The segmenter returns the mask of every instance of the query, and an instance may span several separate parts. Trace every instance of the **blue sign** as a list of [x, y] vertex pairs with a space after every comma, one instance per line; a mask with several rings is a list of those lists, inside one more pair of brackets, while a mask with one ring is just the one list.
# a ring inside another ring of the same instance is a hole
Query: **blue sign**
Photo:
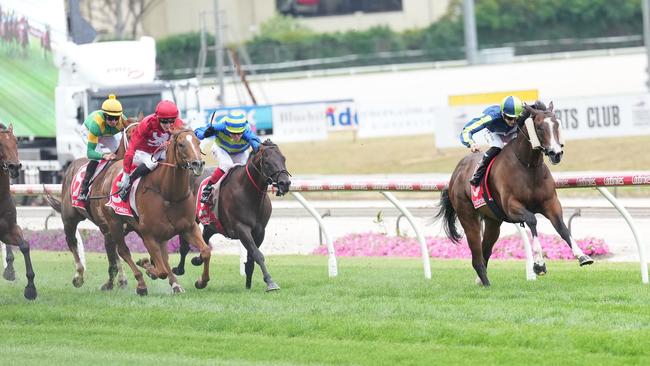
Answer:
[[245, 113], [253, 131], [260, 135], [265, 135], [272, 134], [273, 127], [272, 116], [272, 107], [268, 105], [262, 106], [246, 106], [228, 107], [205, 110], [206, 114], [206, 123], [210, 123], [210, 119], [214, 115], [213, 123], [217, 123], [221, 118], [221, 117], [226, 115], [232, 111], [241, 111]]

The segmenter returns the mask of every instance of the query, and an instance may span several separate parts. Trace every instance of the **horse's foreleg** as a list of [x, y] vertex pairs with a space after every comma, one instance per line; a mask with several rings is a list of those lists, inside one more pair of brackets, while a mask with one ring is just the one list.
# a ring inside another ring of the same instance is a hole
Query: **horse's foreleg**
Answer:
[[571, 236], [568, 229], [563, 221], [562, 214], [562, 209], [558, 199], [556, 199], [545, 207], [543, 215], [549, 219], [557, 232], [570, 247], [575, 258], [578, 259], [580, 266], [589, 265], [593, 263], [593, 259], [582, 251]]
[[513, 216], [513, 217], [526, 223], [530, 230], [533, 238], [532, 244], [534, 264], [533, 265], [533, 269], [536, 274], [540, 276], [545, 275], [547, 271], [545, 263], [543, 256], [543, 252], [536, 228], [537, 220], [534, 213], [531, 212], [522, 207], [521, 207], [518, 214]]
[[177, 281], [177, 279], [174, 273], [171, 269], [169, 263], [169, 256], [167, 246], [167, 242], [163, 242], [160, 249], [162, 257], [163, 262], [161, 264], [169, 275], [168, 280], [170, 285], [172, 289], [172, 294], [184, 293], [185, 291], [181, 285]]
[[190, 248], [189, 244], [183, 237], [179, 235], [179, 239], [180, 245], [179, 249], [180, 259], [178, 264], [177, 267], [172, 268], [172, 272], [176, 275], [180, 276], [184, 274], [185, 272], [185, 268], [184, 270], [186, 257], [190, 250]]
[[159, 243], [151, 237], [147, 236], [143, 236], [142, 238], [150, 256], [152, 264], [146, 259], [142, 259], [135, 262], [145, 268], [147, 274], [150, 278], [155, 279], [166, 279], [168, 275], [164, 266], [160, 247]]
[[[212, 225], [208, 225], [203, 227], [202, 237], [205, 243], [211, 248], [210, 242], [210, 238], [214, 235], [218, 233], [217, 232]], [[192, 265], [197, 266], [203, 265], [203, 261], [200, 255], [200, 254], [194, 257], [193, 257], [191, 261]]]
[[[248, 252], [249, 259], [247, 263], [247, 266], [251, 256], [260, 267], [263, 273], [264, 280], [267, 285], [266, 292], [281, 289], [273, 280], [265, 265], [265, 259], [252, 237], [251, 229], [239, 223], [236, 228], [240, 240]], [[251, 269], [251, 277], [253, 271]]]
[[15, 279], [14, 259], [14, 255], [10, 245], [5, 245], [5, 254], [6, 266], [4, 269], [3, 274], [3, 278], [8, 281], [14, 281]]
[[[250, 289], [252, 284], [252, 277], [254, 272], [255, 264], [251, 251], [247, 251], [247, 260], [245, 264], [246, 284], [246, 289]], [[265, 229], [263, 228], [260, 230], [255, 230], [253, 233], [253, 239], [258, 249], [260, 247], [264, 239], [265, 233]]]
[[17, 225], [13, 225], [10, 232], [0, 238], [6, 244], [18, 245], [19, 248], [24, 258], [26, 270], [27, 285], [24, 290], [24, 297], [29, 300], [33, 300], [37, 297], [37, 293], [34, 282], [34, 278], [35, 276], [31, 260], [29, 243], [24, 240], [22, 229]]
[[194, 245], [198, 247], [203, 265], [203, 271], [201, 277], [195, 283], [195, 287], [198, 289], [202, 289], [206, 287], [208, 282], [210, 279], [209, 272], [209, 268], [211, 253], [211, 249], [209, 245], [204, 241], [198, 224], [194, 224], [188, 231], [182, 234], [185, 240]]

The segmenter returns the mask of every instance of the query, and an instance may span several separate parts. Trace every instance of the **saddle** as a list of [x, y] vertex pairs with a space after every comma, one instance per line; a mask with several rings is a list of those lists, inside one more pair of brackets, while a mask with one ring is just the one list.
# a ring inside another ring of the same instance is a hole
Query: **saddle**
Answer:
[[[71, 184], [71, 196], [72, 206], [78, 208], [86, 210], [86, 207], [84, 203], [78, 200], [78, 197], [81, 191], [82, 182], [85, 176], [86, 171], [88, 163], [81, 166], [73, 177]], [[92, 191], [92, 185], [95, 179], [109, 163], [105, 160], [101, 160], [89, 182], [89, 196]]]
[[523, 226], [523, 222], [510, 220], [501, 207], [497, 203], [492, 196], [488, 186], [488, 178], [493, 164], [496, 156], [494, 156], [488, 165], [485, 173], [478, 187], [470, 186], [472, 203], [473, 203], [475, 210], [483, 206], [487, 205], [488, 207], [499, 220], [511, 223], [518, 223]]

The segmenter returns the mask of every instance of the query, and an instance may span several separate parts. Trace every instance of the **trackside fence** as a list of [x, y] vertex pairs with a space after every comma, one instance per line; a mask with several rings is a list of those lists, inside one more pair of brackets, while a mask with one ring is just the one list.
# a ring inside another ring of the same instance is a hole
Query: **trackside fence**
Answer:
[[[392, 181], [385, 180], [365, 181], [352, 181], [324, 179], [310, 179], [308, 180], [293, 180], [291, 186], [291, 194], [312, 216], [317, 222], [326, 242], [328, 250], [328, 273], [331, 278], [338, 275], [338, 269], [335, 251], [330, 233], [325, 222], [318, 212], [302, 194], [306, 192], [335, 192], [368, 191], [379, 192], [399, 210], [409, 222], [415, 231], [417, 239], [421, 247], [421, 255], [425, 279], [431, 279], [431, 269], [429, 253], [420, 226], [411, 213], [391, 192], [441, 192], [447, 185], [447, 181], [408, 180]], [[554, 175], [555, 183], [557, 189], [582, 188], [593, 188], [597, 190], [618, 210], [625, 220], [633, 234], [638, 250], [642, 284], [648, 284], [648, 270], [645, 247], [639, 237], [632, 218], [627, 210], [606, 188], [610, 187], [633, 186], [645, 186], [650, 185], [650, 170], [641, 172], [622, 172], [602, 174], [589, 174], [572, 176]], [[19, 195], [37, 195], [44, 194], [46, 190], [52, 194], [61, 194], [61, 186], [57, 184], [36, 185], [24, 184], [11, 186], [12, 193]], [[526, 231], [517, 225], [520, 234], [524, 243], [526, 255], [526, 279], [535, 281], [536, 277], [533, 271], [533, 259], [531, 246]], [[240, 268], [243, 274], [243, 261]], [[242, 255], [242, 262], [247, 256]]]

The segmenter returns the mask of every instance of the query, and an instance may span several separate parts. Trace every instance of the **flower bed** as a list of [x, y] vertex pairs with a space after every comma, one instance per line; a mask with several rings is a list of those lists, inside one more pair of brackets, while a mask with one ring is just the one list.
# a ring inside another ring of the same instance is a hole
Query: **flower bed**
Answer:
[[[334, 243], [335, 250], [337, 256], [382, 256], [417, 257], [421, 256], [420, 245], [416, 239], [409, 237], [389, 236], [377, 233], [364, 233], [360, 234], [349, 234], [338, 239]], [[426, 243], [431, 257], [440, 258], [471, 258], [471, 253], [465, 239], [457, 244], [446, 238], [436, 237], [426, 237]], [[525, 259], [525, 255], [522, 238], [516, 234], [502, 238], [495, 244], [491, 258], [506, 259]], [[546, 259], [574, 259], [571, 249], [559, 236], [539, 233], [539, 237]], [[588, 255], [596, 257], [610, 254], [607, 244], [601, 239], [590, 237], [576, 240], [579, 247]], [[327, 255], [327, 246], [320, 246], [314, 250], [313, 254]]]
[[[24, 230], [24, 237], [30, 244], [30, 248], [38, 250], [61, 251], [69, 251], [63, 230], [42, 230], [38, 231]], [[97, 230], [79, 230], [83, 241], [85, 251], [90, 252], [105, 252], [103, 235]], [[136, 234], [132, 232], [124, 238], [131, 252], [144, 253], [147, 251], [140, 237]], [[180, 244], [178, 236], [177, 236], [168, 241], [168, 247], [170, 252], [177, 252], [179, 248]]]

